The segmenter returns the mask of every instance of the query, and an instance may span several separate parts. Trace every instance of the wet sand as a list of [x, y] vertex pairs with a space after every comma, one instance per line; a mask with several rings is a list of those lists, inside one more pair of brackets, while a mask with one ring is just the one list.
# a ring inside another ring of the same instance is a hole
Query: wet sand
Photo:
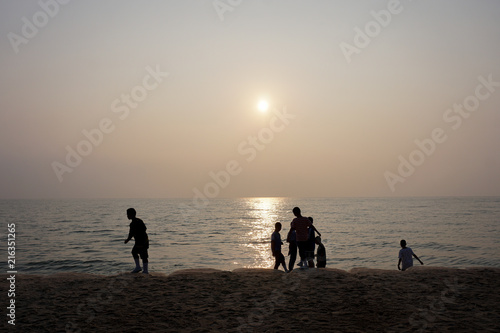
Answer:
[[[111, 276], [71, 273], [48, 275], [16, 275], [16, 331], [22, 332], [295, 332], [500, 332], [500, 268], [480, 268], [458, 269], [418, 266], [404, 272], [361, 268], [348, 271], [333, 269], [318, 269], [296, 270], [290, 273], [268, 269], [242, 269], [231, 271], [204, 269], [181, 270], [168, 275], [153, 272], [149, 275], [124, 273]], [[7, 322], [5, 314], [2, 327], [13, 330]]]

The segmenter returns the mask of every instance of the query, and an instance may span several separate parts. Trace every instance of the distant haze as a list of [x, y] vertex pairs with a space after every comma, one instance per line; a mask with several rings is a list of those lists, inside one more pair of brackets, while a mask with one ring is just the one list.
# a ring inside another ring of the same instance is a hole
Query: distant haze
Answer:
[[204, 1], [87, 1], [38, 0], [0, 2], [0, 124], [0, 198], [117, 198], [190, 197], [206, 200], [218, 197], [282, 196], [291, 197], [500, 195], [500, 1], [393, 1], [208, 0]]

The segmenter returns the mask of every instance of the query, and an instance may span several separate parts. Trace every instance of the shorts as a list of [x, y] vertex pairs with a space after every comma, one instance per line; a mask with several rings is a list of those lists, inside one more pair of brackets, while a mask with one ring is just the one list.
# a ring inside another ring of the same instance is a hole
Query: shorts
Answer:
[[141, 259], [146, 260], [148, 259], [148, 255], [149, 241], [147, 241], [146, 244], [135, 244], [131, 252], [133, 257], [135, 258], [139, 258], [139, 255]]

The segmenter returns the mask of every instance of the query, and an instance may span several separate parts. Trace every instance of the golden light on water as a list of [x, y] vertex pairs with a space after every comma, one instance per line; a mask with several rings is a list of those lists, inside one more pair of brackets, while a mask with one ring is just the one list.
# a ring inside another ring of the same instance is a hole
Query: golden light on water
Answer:
[[[282, 209], [283, 199], [279, 198], [249, 198], [247, 201], [249, 216], [243, 223], [247, 223], [251, 230], [244, 236], [247, 238], [245, 241], [249, 253], [254, 259], [254, 263], [248, 267], [257, 268], [269, 268], [274, 266], [274, 258], [271, 253], [270, 242], [271, 236], [274, 231], [275, 222], [283, 222], [279, 220], [279, 213]], [[287, 237], [281, 231], [282, 240]]]

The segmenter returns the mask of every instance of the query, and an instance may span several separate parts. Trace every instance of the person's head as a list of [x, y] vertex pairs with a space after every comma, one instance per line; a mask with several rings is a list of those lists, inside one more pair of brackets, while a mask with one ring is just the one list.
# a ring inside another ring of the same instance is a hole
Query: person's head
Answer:
[[400, 244], [402, 248], [406, 247], [406, 241], [405, 240], [401, 240], [400, 243]]
[[128, 219], [132, 219], [132, 218], [136, 217], [136, 210], [134, 208], [130, 208], [128, 209], [127, 210], [127, 215]]
[[301, 211], [299, 207], [294, 207], [293, 209], [293, 213], [296, 217], [300, 217], [301, 215]]
[[279, 231], [278, 232], [282, 229], [282, 224], [280, 222], [276, 222], [275, 227], [275, 231]]
[[320, 236], [316, 236], [315, 239], [315, 243], [319, 245], [320, 243], [321, 245], [321, 237]]
[[313, 218], [312, 217], [308, 217], [309, 221], [310, 219], [311, 225], [313, 222]]

